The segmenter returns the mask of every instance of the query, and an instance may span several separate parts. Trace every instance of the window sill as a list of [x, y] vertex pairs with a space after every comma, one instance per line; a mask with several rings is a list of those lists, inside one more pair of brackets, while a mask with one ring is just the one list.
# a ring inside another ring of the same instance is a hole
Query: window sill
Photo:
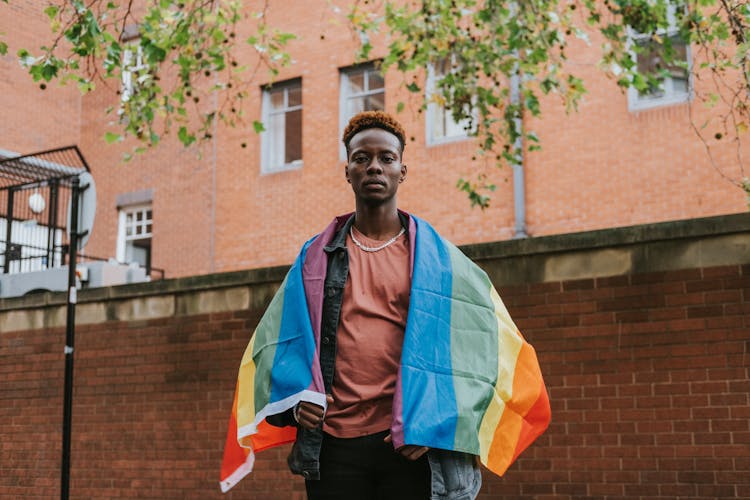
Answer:
[[280, 166], [268, 167], [261, 167], [261, 175], [269, 175], [284, 172], [298, 170], [303, 167], [303, 160], [297, 160]]
[[681, 94], [677, 96], [649, 99], [635, 100], [628, 98], [628, 112], [637, 112], [655, 110], [666, 107], [689, 103], [691, 99], [690, 94]]
[[474, 138], [477, 136], [469, 135], [458, 135], [456, 136], [452, 136], [437, 138], [428, 138], [426, 145], [428, 147], [435, 147], [469, 140]]

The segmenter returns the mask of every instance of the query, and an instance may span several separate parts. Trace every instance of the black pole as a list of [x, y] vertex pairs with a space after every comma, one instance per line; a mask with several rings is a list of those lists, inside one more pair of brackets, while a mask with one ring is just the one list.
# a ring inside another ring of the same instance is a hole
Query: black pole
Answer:
[[55, 257], [56, 249], [55, 247], [57, 234], [58, 216], [57, 208], [58, 200], [58, 180], [54, 179], [49, 182], [49, 197], [48, 220], [47, 253], [47, 263], [46, 268], [50, 268], [55, 267]]
[[7, 208], [6, 215], [6, 226], [4, 258], [3, 273], [9, 274], [11, 251], [12, 232], [14, 201], [14, 190], [12, 186], [8, 190]]
[[76, 268], [78, 244], [79, 194], [79, 186], [80, 180], [77, 176], [72, 179], [71, 198], [71, 214], [69, 224], [69, 262], [66, 329], [65, 360], [64, 401], [63, 424], [62, 464], [61, 477], [61, 500], [67, 500], [69, 496], [70, 461], [73, 384], [74, 339], [75, 331], [75, 307], [77, 300], [76, 277]]

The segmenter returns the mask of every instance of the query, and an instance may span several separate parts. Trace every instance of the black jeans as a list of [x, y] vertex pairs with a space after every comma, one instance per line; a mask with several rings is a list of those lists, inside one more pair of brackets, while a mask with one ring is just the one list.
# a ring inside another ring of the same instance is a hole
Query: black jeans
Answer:
[[430, 499], [430, 469], [426, 454], [414, 462], [403, 457], [395, 451], [392, 444], [383, 442], [388, 430], [379, 433], [357, 438], [343, 439], [324, 434], [320, 458], [320, 480], [306, 480], [306, 487], [309, 500], [399, 500]]

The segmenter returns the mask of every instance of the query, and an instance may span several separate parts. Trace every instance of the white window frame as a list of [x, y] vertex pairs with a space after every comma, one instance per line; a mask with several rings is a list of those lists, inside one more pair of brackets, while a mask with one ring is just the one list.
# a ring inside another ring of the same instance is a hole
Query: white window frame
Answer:
[[[476, 109], [473, 110], [472, 130], [466, 130], [461, 123], [456, 123], [451, 112], [445, 106], [435, 102], [432, 96], [437, 93], [437, 88], [439, 80], [437, 73], [433, 64], [429, 64], [427, 68], [426, 91], [427, 106], [425, 116], [426, 145], [437, 145], [464, 140], [471, 137], [472, 131], [476, 129], [476, 121], [477, 117]], [[460, 132], [449, 135], [437, 136], [436, 123], [437, 120], [450, 120], [454, 127], [460, 128]], [[469, 119], [464, 120], [466, 126], [469, 124]], [[456, 58], [451, 57], [451, 63]]]
[[[298, 87], [302, 96], [302, 79], [295, 79], [283, 83], [275, 84], [264, 89], [262, 95], [262, 121], [264, 128], [260, 135], [261, 145], [261, 174], [268, 174], [298, 169], [303, 166], [303, 160], [299, 159], [291, 162], [286, 162], [279, 164], [272, 164], [273, 132], [268, 127], [271, 122], [271, 117], [276, 115], [283, 114], [294, 111], [301, 111], [303, 108], [303, 104], [292, 106], [288, 106], [288, 92], [290, 88]], [[273, 109], [271, 93], [283, 91], [284, 95], [284, 107], [281, 109]], [[284, 137], [283, 146], [286, 147], [286, 137]]]
[[[141, 45], [136, 42], [126, 45], [123, 49], [121, 67], [121, 102], [124, 103], [128, 102], [134, 93], [135, 85], [140, 83], [149, 77], [148, 72], [140, 76], [140, 72], [148, 67], [143, 62], [143, 54]], [[133, 80], [134, 76], [136, 80]]]
[[[121, 263], [129, 263], [126, 259], [126, 253], [127, 245], [129, 241], [145, 239], [151, 239], [153, 245], [153, 212], [152, 203], [143, 204], [120, 207], [118, 217], [118, 227], [116, 253], [116, 260]], [[128, 224], [127, 217], [128, 213], [133, 215], [133, 227], [142, 229], [142, 232], [135, 232], [128, 235], [127, 232]], [[143, 216], [142, 221], [137, 221], [136, 213], [142, 212]], [[147, 218], [147, 211], [151, 211], [151, 218]], [[151, 225], [151, 231], [147, 231], [147, 225]]]
[[[663, 95], [654, 97], [640, 95], [639, 90], [631, 86], [628, 89], [628, 111], [639, 111], [689, 102], [692, 98], [692, 74], [691, 69], [692, 59], [690, 45], [686, 42], [686, 61], [688, 66], [687, 75], [687, 92], [674, 90], [674, 80], [670, 77], [665, 77], [662, 84]], [[657, 30], [656, 34], [664, 38], [671, 37], [679, 33], [676, 26], [675, 3], [669, 3], [667, 12], [669, 28]], [[630, 47], [634, 46], [639, 40], [647, 39], [652, 35], [638, 33], [628, 25], [627, 30]], [[638, 54], [633, 49], [631, 52], [633, 59], [637, 63]]]
[[[348, 102], [353, 99], [375, 95], [379, 94], [383, 94], [383, 105], [385, 110], [385, 89], [385, 77], [381, 75], [384, 83], [382, 88], [371, 90], [369, 87], [369, 76], [371, 72], [379, 72], [374, 63], [366, 63], [354, 67], [344, 68], [340, 70], [340, 100], [339, 105], [340, 117], [339, 115], [340, 122], [339, 137], [341, 137], [346, 126], [353, 115], [349, 115], [348, 110]], [[365, 88], [364, 91], [356, 93], [349, 93], [349, 79], [352, 74], [364, 73]], [[346, 160], [346, 150], [343, 141], [340, 145], [340, 160]]]

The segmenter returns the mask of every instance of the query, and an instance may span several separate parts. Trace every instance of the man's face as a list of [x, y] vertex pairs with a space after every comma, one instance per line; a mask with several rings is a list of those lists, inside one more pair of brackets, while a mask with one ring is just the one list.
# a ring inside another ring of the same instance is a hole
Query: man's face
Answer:
[[350, 140], [348, 159], [345, 171], [347, 180], [352, 186], [356, 199], [367, 204], [381, 204], [394, 199], [400, 183], [406, 178], [406, 166], [401, 163], [401, 146], [399, 140], [394, 134], [379, 128], [371, 128], [359, 132]]

